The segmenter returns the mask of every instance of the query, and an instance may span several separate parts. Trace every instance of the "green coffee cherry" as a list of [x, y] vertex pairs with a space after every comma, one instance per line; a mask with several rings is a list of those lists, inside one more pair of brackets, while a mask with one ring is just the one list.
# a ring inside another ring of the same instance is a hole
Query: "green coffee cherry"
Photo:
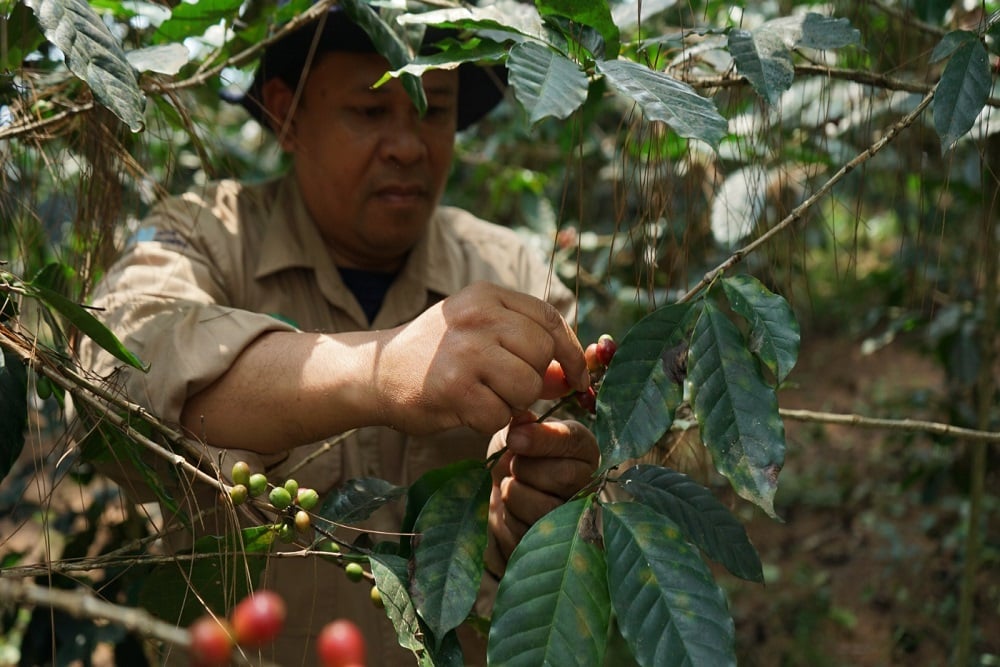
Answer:
[[53, 394], [53, 388], [51, 380], [46, 376], [40, 374], [37, 378], [35, 387], [38, 398], [43, 401], [48, 399]]
[[338, 544], [329, 539], [325, 539], [317, 545], [317, 550], [335, 554], [340, 554], [340, 548]]
[[306, 488], [300, 488], [296, 496], [296, 502], [303, 510], [311, 510], [317, 506], [319, 499], [319, 495], [314, 489]]
[[290, 523], [282, 523], [278, 529], [278, 536], [281, 541], [285, 543], [292, 543], [295, 538], [295, 529]]
[[353, 562], [345, 565], [345, 573], [348, 579], [353, 582], [360, 582], [364, 577], [364, 568], [358, 563]]
[[252, 497], [256, 497], [259, 496], [265, 492], [267, 488], [267, 479], [265, 475], [261, 473], [256, 473], [251, 475], [248, 481], [249, 482], [248, 489]]
[[249, 488], [250, 482], [251, 472], [249, 464], [244, 461], [238, 461], [233, 464], [231, 476], [234, 484], [243, 485]]
[[284, 487], [292, 498], [295, 498], [299, 490], [299, 486], [296, 480], [292, 479], [287, 479], [284, 484]]
[[243, 504], [247, 499], [249, 495], [248, 488], [242, 484], [236, 484], [229, 489], [229, 494], [233, 504], [237, 506]]
[[274, 508], [281, 510], [288, 508], [291, 504], [292, 500], [288, 490], [283, 487], [276, 487], [269, 492], [269, 501]]
[[370, 598], [373, 604], [379, 609], [384, 608], [384, 602], [382, 598], [381, 594], [377, 586], [372, 586], [370, 592]]

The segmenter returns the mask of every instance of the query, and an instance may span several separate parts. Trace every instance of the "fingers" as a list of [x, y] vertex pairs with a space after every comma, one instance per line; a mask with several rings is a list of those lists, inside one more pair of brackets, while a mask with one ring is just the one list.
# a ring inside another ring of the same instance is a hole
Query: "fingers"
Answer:
[[567, 458], [582, 461], [596, 469], [600, 456], [600, 452], [594, 435], [586, 426], [574, 420], [551, 420], [540, 423], [533, 421], [512, 423], [506, 436], [506, 445], [511, 452], [522, 457], [541, 458]]

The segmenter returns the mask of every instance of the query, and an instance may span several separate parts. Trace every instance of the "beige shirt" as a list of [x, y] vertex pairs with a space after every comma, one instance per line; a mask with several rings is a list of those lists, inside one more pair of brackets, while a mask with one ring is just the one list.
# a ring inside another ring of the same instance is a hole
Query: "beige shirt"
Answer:
[[[87, 340], [81, 344], [81, 361], [122, 387], [127, 397], [169, 423], [177, 423], [185, 400], [223, 375], [243, 349], [265, 332], [279, 330], [336, 332], [391, 328], [411, 320], [434, 303], [477, 281], [488, 281], [546, 299], [570, 317], [574, 296], [552, 276], [544, 258], [511, 230], [484, 222], [459, 209], [440, 207], [425, 236], [413, 250], [371, 326], [351, 292], [344, 286], [304, 205], [293, 176], [256, 185], [224, 181], [161, 203], [148, 217], [98, 287], [93, 303], [104, 321], [137, 356], [151, 365], [147, 374], [128, 369], [113, 373], [121, 364]], [[464, 429], [422, 438], [409, 437], [385, 427], [359, 429], [300, 469], [295, 467], [324, 444], [294, 448], [285, 454], [266, 457], [248, 451], [205, 449], [225, 474], [240, 458], [278, 484], [288, 476], [324, 495], [343, 480], [376, 476], [400, 485], [410, 484], [426, 471], [466, 458], [483, 458], [489, 439]], [[326, 622], [345, 615], [359, 621], [368, 637], [371, 664], [414, 664], [413, 656], [398, 647], [390, 622], [369, 601], [368, 585], [348, 583], [340, 570], [318, 559], [271, 559], [262, 584], [283, 594], [293, 612], [271, 658], [283, 664], [314, 664], [311, 636]], [[138, 501], [153, 500], [146, 484], [125, 466], [114, 475]], [[398, 502], [372, 519], [367, 528], [398, 531], [404, 506]], [[174, 489], [184, 488], [173, 471], [154, 461], [159, 477]], [[214, 502], [214, 495], [204, 489], [196, 495], [186, 494], [188, 508]], [[225, 526], [224, 512], [207, 521], [203, 532], [218, 534]], [[338, 534], [350, 541], [355, 536], [346, 530]], [[467, 653], [470, 663], [483, 660]]]

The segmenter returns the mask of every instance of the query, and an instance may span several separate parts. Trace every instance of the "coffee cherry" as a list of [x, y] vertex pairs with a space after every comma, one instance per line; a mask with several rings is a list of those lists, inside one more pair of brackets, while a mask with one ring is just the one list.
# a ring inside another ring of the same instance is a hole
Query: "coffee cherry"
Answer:
[[299, 531], [305, 533], [311, 528], [311, 519], [309, 513], [304, 510], [300, 510], [295, 514], [294, 521], [295, 528]]
[[218, 619], [208, 615], [203, 615], [189, 626], [190, 652], [192, 664], [196, 667], [223, 667], [229, 664], [234, 643], [232, 629], [224, 619]]
[[575, 395], [580, 406], [592, 414], [596, 413], [596, 393], [593, 387], [589, 387], [585, 392], [577, 392]]
[[242, 504], [247, 500], [249, 493], [247, 487], [242, 484], [236, 484], [230, 488], [229, 492], [230, 498], [234, 505], [238, 506]]
[[609, 334], [602, 334], [599, 338], [596, 344], [596, 355], [599, 362], [605, 367], [609, 365], [617, 350], [617, 344]]
[[603, 366], [598, 357], [598, 347], [597, 343], [590, 343], [584, 350], [586, 364], [589, 371], [594, 372], [600, 370]]
[[286, 617], [286, 607], [282, 598], [276, 593], [266, 590], [258, 590], [239, 602], [233, 610], [231, 620], [234, 636], [238, 644], [249, 647], [258, 647], [273, 641], [281, 631]]
[[306, 488], [300, 488], [296, 496], [296, 502], [303, 510], [312, 510], [318, 503], [319, 499], [319, 495], [314, 489]]
[[35, 388], [37, 397], [43, 401], [48, 399], [53, 394], [53, 386], [51, 381], [46, 375], [39, 375], [37, 378]]
[[382, 598], [381, 594], [377, 586], [372, 586], [370, 590], [370, 598], [373, 604], [378, 608], [384, 608], [384, 602]]
[[278, 539], [284, 543], [289, 544], [294, 542], [296, 534], [295, 533], [295, 529], [291, 523], [282, 523], [277, 525]]
[[273, 507], [279, 510], [285, 509], [291, 505], [292, 499], [290, 494], [286, 488], [282, 487], [276, 487], [269, 492], [269, 501]]
[[364, 638], [358, 626], [347, 619], [339, 619], [329, 623], [323, 627], [316, 641], [317, 654], [322, 667], [343, 667], [364, 666], [366, 659], [366, 647]]
[[335, 542], [329, 539], [325, 539], [316, 546], [318, 550], [330, 553], [336, 554], [340, 554], [340, 549], [339, 545]]
[[233, 464], [231, 475], [232, 479], [234, 485], [243, 485], [249, 488], [250, 482], [251, 472], [249, 464], [244, 461], [238, 461]]
[[252, 497], [256, 497], [259, 496], [265, 492], [267, 487], [267, 479], [265, 475], [260, 473], [256, 473], [251, 475], [248, 481], [248, 489]]
[[348, 579], [353, 582], [360, 582], [364, 577], [364, 569], [359, 563], [353, 562], [347, 564], [345, 567], [345, 573]]
[[295, 498], [298, 492], [299, 488], [298, 482], [293, 479], [289, 479], [285, 481], [283, 486], [288, 492], [291, 498]]

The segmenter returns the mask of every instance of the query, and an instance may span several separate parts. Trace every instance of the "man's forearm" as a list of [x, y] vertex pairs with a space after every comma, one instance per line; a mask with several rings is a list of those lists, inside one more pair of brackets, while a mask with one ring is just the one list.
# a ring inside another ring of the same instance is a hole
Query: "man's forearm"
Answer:
[[226, 373], [208, 387], [187, 399], [181, 415], [182, 424], [189, 434], [217, 447], [245, 449], [262, 453], [276, 453], [358, 427], [378, 423], [377, 404], [374, 394], [372, 376], [377, 345], [376, 335], [369, 332], [331, 335], [296, 332], [272, 332], [262, 336], [245, 349]]

